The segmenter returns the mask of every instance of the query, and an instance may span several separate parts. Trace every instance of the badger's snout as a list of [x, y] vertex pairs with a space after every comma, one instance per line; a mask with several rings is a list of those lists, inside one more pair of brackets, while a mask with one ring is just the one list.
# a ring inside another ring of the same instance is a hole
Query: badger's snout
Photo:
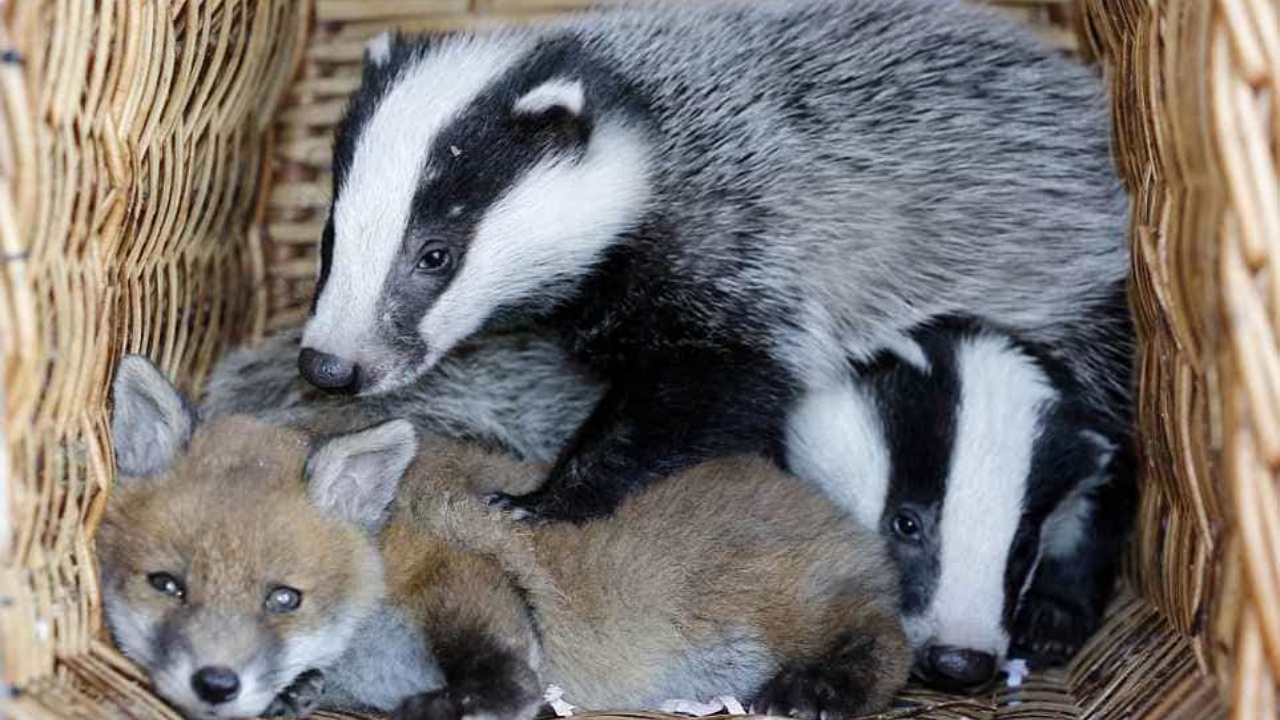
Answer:
[[945, 691], [960, 692], [977, 689], [993, 680], [997, 671], [997, 660], [994, 654], [974, 649], [943, 645], [930, 645], [918, 651], [915, 672], [927, 685]]
[[303, 348], [300, 352], [298, 362], [299, 371], [308, 382], [321, 389], [328, 391], [355, 394], [361, 389], [361, 371], [359, 365], [332, 354], [321, 352], [312, 348]]

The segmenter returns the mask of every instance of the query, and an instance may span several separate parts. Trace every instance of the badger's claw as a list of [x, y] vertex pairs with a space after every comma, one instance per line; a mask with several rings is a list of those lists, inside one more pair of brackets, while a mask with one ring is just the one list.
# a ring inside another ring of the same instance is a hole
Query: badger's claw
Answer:
[[545, 524], [555, 522], [571, 522], [580, 523], [597, 516], [585, 508], [580, 509], [565, 505], [552, 496], [537, 493], [515, 496], [504, 493], [495, 493], [484, 497], [487, 504], [508, 514], [512, 519], [533, 524]]
[[493, 493], [484, 498], [486, 504], [504, 512], [517, 521], [524, 521], [535, 522], [540, 519], [536, 513], [522, 502], [522, 497], [509, 495], [505, 493]]
[[1014, 620], [1013, 644], [1010, 655], [1027, 657], [1032, 667], [1040, 668], [1065, 664], [1077, 653], [1098, 626], [1100, 620], [1084, 608], [1052, 598], [1039, 596], [1029, 593], [1019, 608]]
[[485, 497], [486, 503], [507, 513], [514, 519], [539, 524], [558, 522], [568, 522], [579, 524], [612, 514], [612, 506], [602, 503], [599, 496], [585, 490], [571, 490], [559, 493], [549, 492], [545, 488], [528, 494], [515, 496], [504, 493], [494, 493]]
[[263, 717], [289, 717], [300, 718], [308, 716], [318, 710], [325, 683], [323, 673], [315, 669], [304, 672], [300, 675], [276, 697], [264, 713]]

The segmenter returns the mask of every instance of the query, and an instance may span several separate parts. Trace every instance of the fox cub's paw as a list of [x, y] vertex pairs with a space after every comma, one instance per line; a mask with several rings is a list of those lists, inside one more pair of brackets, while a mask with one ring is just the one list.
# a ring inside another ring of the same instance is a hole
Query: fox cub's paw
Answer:
[[321, 696], [324, 690], [324, 676], [319, 670], [310, 670], [303, 673], [290, 685], [281, 692], [263, 714], [266, 717], [287, 717], [300, 718], [308, 716], [319, 709]]

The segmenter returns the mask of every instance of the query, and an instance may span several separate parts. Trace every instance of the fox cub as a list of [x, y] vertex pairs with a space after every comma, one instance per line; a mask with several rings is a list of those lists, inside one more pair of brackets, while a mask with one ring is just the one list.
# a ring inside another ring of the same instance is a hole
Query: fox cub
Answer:
[[544, 468], [447, 439], [418, 439], [408, 421], [394, 420], [357, 433], [321, 438], [231, 414], [197, 423], [185, 400], [148, 360], [127, 356], [117, 369], [112, 425], [119, 475], [98, 537], [105, 610], [120, 649], [147, 669], [156, 690], [192, 719], [307, 714], [317, 709], [391, 711], [393, 718], [529, 720], [541, 705], [545, 684], [559, 684], [568, 700], [585, 708], [645, 708], [671, 698], [706, 699], [727, 693], [752, 700], [757, 711], [808, 718], [835, 718], [880, 710], [905, 682], [911, 656], [896, 614], [896, 578], [880, 540], [849, 521], [812, 491], [758, 459], [724, 459], [699, 465], [628, 500], [613, 517], [580, 525], [522, 525], [485, 506], [480, 494], [501, 489], [523, 493], [540, 481]]

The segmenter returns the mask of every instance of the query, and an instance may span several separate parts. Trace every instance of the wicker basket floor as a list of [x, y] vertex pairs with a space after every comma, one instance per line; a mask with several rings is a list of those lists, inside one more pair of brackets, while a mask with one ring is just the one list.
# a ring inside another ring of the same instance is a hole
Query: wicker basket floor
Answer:
[[[1215, 688], [1198, 673], [1188, 643], [1169, 633], [1162, 618], [1148, 605], [1126, 591], [1111, 607], [1106, 628], [1085, 648], [1070, 668], [1030, 675], [1019, 688], [1001, 687], [987, 694], [969, 697], [946, 695], [912, 687], [900, 697], [896, 707], [878, 718], [916, 718], [920, 720], [1064, 720], [1093, 717], [1146, 717], [1173, 720], [1202, 720], [1222, 714]], [[147, 692], [144, 678], [108, 644], [96, 641], [88, 653], [67, 660], [59, 672], [26, 688], [10, 707], [19, 717], [35, 720], [59, 718], [159, 720], [178, 717]], [[636, 718], [646, 720], [673, 720], [673, 716], [641, 712], [623, 713], [596, 712], [574, 716], [589, 719]], [[1163, 689], [1159, 695], [1133, 691], [1150, 683], [1155, 676]], [[319, 718], [358, 718], [366, 716], [322, 713]]]

